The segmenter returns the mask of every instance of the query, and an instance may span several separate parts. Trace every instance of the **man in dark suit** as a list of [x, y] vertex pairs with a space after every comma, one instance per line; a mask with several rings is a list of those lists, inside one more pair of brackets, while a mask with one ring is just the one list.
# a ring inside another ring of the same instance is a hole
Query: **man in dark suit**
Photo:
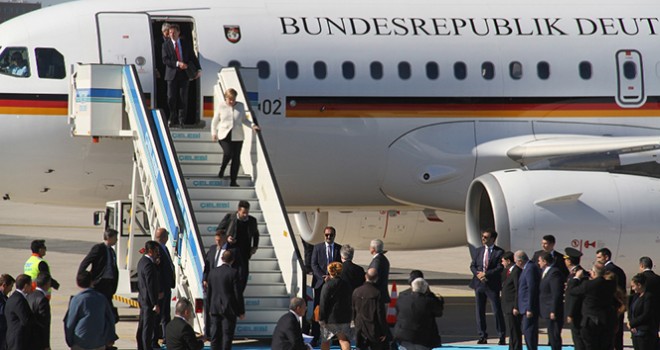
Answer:
[[423, 278], [418, 278], [413, 281], [411, 287], [413, 293], [404, 295], [399, 298], [396, 305], [397, 321], [394, 330], [394, 338], [400, 343], [403, 348], [410, 349], [416, 349], [420, 348], [429, 349], [439, 346], [440, 337], [433, 321], [436, 317], [441, 317], [443, 312], [442, 307], [436, 298], [429, 297], [426, 293], [428, 289], [428, 284]]
[[160, 254], [159, 243], [155, 241], [147, 241], [145, 244], [145, 255], [139, 260], [137, 269], [138, 275], [138, 300], [140, 307], [139, 323], [136, 336], [138, 343], [138, 350], [150, 350], [155, 346], [154, 342], [155, 338], [155, 330], [160, 310], [158, 302], [161, 296], [157, 262]]
[[[323, 285], [330, 277], [328, 274], [327, 267], [329, 263], [341, 261], [340, 252], [342, 246], [334, 242], [336, 231], [334, 227], [329, 226], [324, 229], [325, 241], [315, 245], [312, 254], [312, 261], [311, 261], [313, 273], [312, 285], [314, 289], [314, 306], [319, 305], [321, 292]], [[319, 341], [320, 333], [320, 327], [318, 322], [312, 322], [312, 335], [314, 338], [312, 342], [313, 344]]]
[[118, 318], [117, 310], [113, 305], [112, 299], [117, 289], [118, 281], [118, 272], [116, 254], [112, 247], [117, 243], [118, 237], [118, 232], [113, 229], [107, 229], [104, 233], [103, 238], [104, 242], [96, 244], [92, 247], [87, 255], [81, 262], [77, 273], [84, 271], [91, 265], [91, 273], [93, 280], [93, 288], [105, 296], [114, 312], [116, 318]]
[[567, 268], [564, 263], [563, 254], [558, 252], [554, 249], [556, 242], [556, 238], [552, 235], [546, 235], [542, 237], [541, 246], [543, 250], [539, 250], [534, 253], [532, 260], [534, 263], [538, 264], [539, 258], [543, 253], [551, 253], [553, 257], [553, 266], [559, 269], [563, 279], [565, 280], [569, 274]]
[[378, 273], [378, 279], [376, 283], [376, 286], [381, 293], [381, 300], [386, 308], [390, 301], [390, 297], [388, 288], [390, 264], [385, 254], [383, 241], [379, 239], [373, 239], [370, 244], [370, 252], [372, 256], [372, 259], [368, 268], [375, 268]]
[[502, 308], [505, 320], [507, 331], [509, 338], [509, 350], [522, 350], [521, 316], [518, 311], [518, 299], [517, 295], [518, 291], [518, 285], [521, 269], [515, 264], [513, 252], [507, 251], [502, 256], [501, 261], [503, 266], [502, 287], [501, 296]]
[[7, 319], [7, 334], [6, 341], [8, 350], [32, 350], [30, 346], [31, 345], [32, 331], [34, 317], [28, 302], [27, 297], [32, 290], [32, 281], [29, 275], [22, 274], [17, 276], [16, 281], [16, 291], [9, 297], [5, 306], [5, 315]]
[[[652, 295], [652, 306], [655, 315], [660, 315], [660, 277], [652, 270], [653, 266], [653, 262], [650, 257], [644, 256], [639, 259], [639, 266], [640, 272], [645, 278], [645, 291]], [[638, 295], [637, 294], [633, 294], [631, 299], [631, 303], [634, 302], [634, 298]], [[660, 319], [656, 320], [656, 321], [660, 322]]]
[[569, 275], [566, 283], [565, 300], [565, 304], [566, 322], [571, 325], [571, 333], [575, 350], [583, 350], [587, 349], [581, 336], [582, 310], [583, 296], [577, 296], [571, 295], [570, 291], [579, 283], [589, 278], [587, 276], [583, 276], [581, 281], [575, 278], [577, 272], [585, 270], [580, 265], [580, 259], [583, 254], [576, 249], [569, 247], [565, 249], [564, 261], [569, 271]]
[[345, 245], [341, 248], [340, 252], [342, 263], [342, 272], [340, 278], [346, 281], [351, 287], [351, 291], [355, 290], [355, 289], [363, 284], [365, 280], [365, 271], [361, 266], [354, 264], [352, 260], [354, 255], [354, 248], [349, 245]]
[[550, 345], [552, 350], [561, 350], [562, 344], [561, 331], [563, 327], [564, 318], [564, 306], [563, 302], [564, 298], [564, 278], [558, 268], [553, 266], [554, 259], [552, 253], [546, 252], [539, 256], [538, 264], [542, 272], [541, 279], [539, 286], [540, 316], [546, 320], [548, 329], [548, 336]]
[[169, 31], [170, 23], [164, 22], [161, 26], [162, 38], [154, 40], [155, 71], [156, 87], [156, 108], [161, 109], [165, 118], [169, 117], [169, 110], [167, 100], [167, 85], [164, 79], [165, 75], [165, 67], [162, 56], [162, 48], [166, 41], [169, 40]]
[[593, 267], [591, 273], [591, 279], [587, 280], [582, 280], [583, 275], [585, 274], [584, 270], [576, 272], [574, 279], [576, 280], [575, 286], [570, 290], [570, 294], [574, 296], [583, 297], [581, 333], [586, 349], [611, 349], [613, 341], [612, 335], [614, 331], [616, 319], [616, 312], [612, 304], [614, 299], [617, 286], [615, 281], [603, 278], [604, 268], [602, 263], [596, 262]]
[[501, 264], [501, 258], [504, 253], [503, 249], [495, 245], [497, 234], [496, 230], [488, 229], [482, 232], [482, 246], [477, 249], [470, 266], [470, 269], [474, 275], [469, 287], [475, 290], [476, 306], [476, 315], [479, 338], [476, 344], [486, 344], [488, 338], [485, 314], [486, 304], [486, 299], [489, 299], [496, 321], [496, 328], [499, 339], [499, 345], [506, 345], [505, 336], [505, 324], [501, 306], [500, 294], [501, 286], [501, 280], [503, 268]]
[[306, 302], [301, 298], [293, 297], [290, 302], [289, 311], [279, 319], [272, 335], [271, 349], [276, 350], [305, 350], [309, 348], [303, 341], [301, 326], [302, 317], [306, 314]]
[[[627, 280], [624, 271], [612, 262], [612, 252], [607, 248], [602, 248], [597, 250], [596, 261], [604, 265], [603, 270], [605, 272], [609, 271], [615, 274], [616, 278], [617, 286], [625, 296], [626, 290], [626, 284]], [[614, 334], [614, 350], [623, 350], [623, 339], [624, 317], [623, 313], [617, 318], [618, 326], [615, 336]]]
[[259, 235], [256, 217], [249, 215], [250, 206], [249, 201], [241, 200], [238, 205], [238, 209], [236, 213], [227, 213], [219, 224], [217, 228], [225, 230], [230, 247], [238, 249], [239, 253], [235, 259], [239, 266], [238, 270], [241, 281], [241, 293], [245, 290], [249, 274], [249, 259], [257, 252], [259, 241]]
[[170, 112], [169, 119], [171, 127], [177, 123], [183, 126], [185, 122], [188, 105], [188, 94], [189, 82], [191, 79], [186, 71], [193, 70], [197, 72], [193, 79], [197, 79], [201, 74], [201, 66], [190, 42], [180, 38], [180, 29], [178, 24], [170, 24], [169, 32], [170, 38], [162, 45], [162, 55], [165, 66], [165, 80], [167, 83], [167, 90], [168, 104]]
[[8, 297], [8, 295], [11, 291], [15, 282], [14, 278], [7, 274], [2, 274], [0, 277], [0, 350], [6, 350], [6, 344], [7, 322], [5, 315], [5, 308]]
[[365, 275], [366, 280], [364, 284], [353, 291], [352, 300], [352, 308], [353, 320], [355, 324], [355, 330], [356, 344], [358, 349], [363, 349], [382, 350], [387, 349], [386, 337], [388, 333], [388, 326], [386, 322], [386, 316], [383, 312], [381, 294], [376, 286], [376, 282], [378, 278], [377, 270], [370, 267]]
[[33, 314], [34, 320], [31, 333], [31, 349], [39, 350], [50, 349], [51, 308], [46, 291], [51, 287], [51, 278], [49, 274], [42, 272], [40, 272], [36, 280], [36, 284], [37, 288], [30, 293], [27, 299]]
[[160, 322], [160, 329], [157, 329], [158, 338], [166, 339], [166, 332], [165, 334], [167, 323], [171, 321], [170, 310], [170, 301], [172, 298], [171, 291], [175, 286], [175, 271], [170, 252], [166, 245], [169, 239], [169, 233], [166, 229], [161, 227], [156, 230], [155, 235], [156, 240], [159, 244], [159, 259], [158, 263], [159, 279], [160, 284], [159, 289], [163, 296], [159, 300], [159, 304], [160, 312], [159, 316]]
[[538, 328], [539, 306], [539, 291], [540, 271], [537, 264], [529, 260], [527, 254], [520, 250], [515, 252], [514, 257], [516, 264], [521, 270], [518, 286], [518, 311], [522, 317], [521, 327], [527, 349], [534, 350], [538, 350]]
[[224, 350], [231, 349], [237, 318], [244, 319], [245, 315], [245, 311], [243, 295], [238, 285], [239, 278], [238, 273], [231, 265], [233, 261], [233, 255], [232, 251], [228, 250], [222, 253], [222, 266], [211, 270], [208, 277], [207, 292], [207, 297], [210, 305], [209, 309], [211, 318], [211, 350]]
[[653, 295], [646, 291], [646, 276], [640, 273], [632, 277], [631, 286], [632, 290], [638, 295], [631, 304], [628, 311], [628, 318], [629, 316], [628, 327], [631, 332], [634, 350], [658, 350], [657, 316], [653, 311]]
[[197, 338], [193, 329], [189, 323], [194, 318], [194, 313], [192, 303], [186, 298], [180, 298], [175, 307], [175, 316], [173, 320], [167, 324], [166, 331], [166, 338], [167, 350], [201, 350], [204, 346], [203, 340]]

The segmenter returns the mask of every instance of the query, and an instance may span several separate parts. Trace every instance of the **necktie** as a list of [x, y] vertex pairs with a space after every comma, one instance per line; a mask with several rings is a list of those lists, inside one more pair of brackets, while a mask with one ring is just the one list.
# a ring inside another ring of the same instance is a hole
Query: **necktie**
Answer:
[[507, 269], [507, 277], [509, 277], [511, 272], [510, 268], [508, 271]]
[[489, 260], [490, 251], [488, 247], [485, 247], [484, 258], [483, 264], [484, 268], [484, 272], [487, 271]]
[[327, 262], [329, 265], [332, 261], [332, 254], [331, 245], [327, 245]]
[[179, 45], [178, 47], [176, 40], [174, 43], [174, 48], [176, 53], [177, 59], [180, 62], [182, 62], [181, 54], [179, 50]]
[[218, 264], [221, 251], [219, 248], [218, 250], [216, 245], [216, 249], [215, 262], [214, 267], [218, 267]]

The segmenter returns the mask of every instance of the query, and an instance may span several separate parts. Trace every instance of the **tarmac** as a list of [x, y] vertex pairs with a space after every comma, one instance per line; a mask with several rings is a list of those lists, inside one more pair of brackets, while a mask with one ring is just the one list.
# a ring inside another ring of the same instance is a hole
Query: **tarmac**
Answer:
[[[0, 202], [0, 255], [2, 259], [0, 273], [8, 273], [15, 277], [23, 271], [23, 265], [30, 255], [30, 242], [35, 239], [45, 239], [48, 250], [45, 258], [49, 263], [54, 278], [61, 283], [60, 289], [53, 292], [51, 303], [52, 312], [51, 335], [51, 346], [53, 350], [68, 349], [65, 342], [62, 321], [66, 312], [69, 298], [80, 291], [74, 281], [78, 266], [93, 244], [102, 242], [102, 228], [93, 226], [93, 211], [102, 209], [59, 207], [6, 202]], [[477, 340], [473, 292], [467, 286], [471, 276], [469, 269], [470, 259], [467, 247], [417, 251], [388, 251], [387, 256], [391, 263], [390, 283], [396, 283], [398, 291], [407, 290], [406, 280], [411, 269], [423, 270], [426, 279], [430, 281], [432, 291], [445, 297], [445, 313], [437, 321], [443, 341], [442, 349], [508, 349], [508, 347], [493, 345], [497, 343], [492, 312], [487, 312], [487, 323], [490, 328], [491, 337], [489, 345], [475, 345]], [[135, 338], [138, 310], [115, 301], [115, 306], [119, 307], [120, 321], [117, 325], [118, 341], [114, 344], [121, 350], [136, 349]], [[269, 340], [236, 339], [234, 345], [235, 349], [270, 349]], [[355, 252], [354, 262], [363, 266], [368, 265], [371, 257], [367, 251], [360, 250]], [[569, 329], [564, 329], [562, 336], [567, 349], [571, 349], [572, 342]], [[546, 328], [541, 328], [539, 338], [540, 344], [547, 344]], [[630, 334], [626, 332], [624, 342], [631, 348]], [[550, 349], [543, 345], [540, 349]]]

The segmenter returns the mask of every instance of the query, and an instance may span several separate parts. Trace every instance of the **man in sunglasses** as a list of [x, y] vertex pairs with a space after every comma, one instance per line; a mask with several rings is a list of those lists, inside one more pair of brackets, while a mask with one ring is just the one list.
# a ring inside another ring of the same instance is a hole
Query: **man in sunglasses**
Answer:
[[[312, 285], [314, 289], [314, 306], [319, 305], [321, 291], [324, 284], [330, 277], [327, 270], [327, 266], [333, 262], [341, 262], [341, 258], [340, 251], [342, 246], [334, 242], [336, 234], [336, 231], [334, 227], [329, 226], [324, 229], [324, 242], [315, 245], [312, 254], [312, 262], [311, 262], [313, 273]], [[318, 342], [320, 335], [320, 325], [316, 322], [312, 322], [312, 336], [314, 337], [313, 342]]]

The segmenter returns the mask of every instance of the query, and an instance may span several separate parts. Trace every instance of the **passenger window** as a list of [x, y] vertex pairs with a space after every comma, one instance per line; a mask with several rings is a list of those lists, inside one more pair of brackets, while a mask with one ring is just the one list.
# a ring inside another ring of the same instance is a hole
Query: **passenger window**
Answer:
[[582, 79], [587, 80], [591, 79], [592, 75], [592, 67], [590, 62], [586, 61], [582, 61], [579, 65], [579, 74]]
[[467, 67], [465, 63], [463, 62], [456, 62], [454, 65], [454, 75], [456, 79], [460, 80], [464, 80], [467, 76]]
[[228, 67], [232, 67], [239, 68], [241, 67], [241, 65], [240, 61], [236, 60], [232, 60], [228, 62]]
[[321, 61], [318, 61], [314, 63], [313, 68], [314, 74], [316, 78], [322, 80], [326, 78], [327, 76], [327, 67], [326, 63]]
[[509, 67], [510, 71], [510, 75], [512, 79], [517, 80], [521, 79], [523, 74], [523, 67], [521, 63], [516, 61], [512, 62], [511, 62]]
[[631, 80], [636, 78], [637, 74], [636, 64], [633, 62], [628, 61], [630, 62], [625, 62], [623, 65], [623, 73], [625, 78]]
[[439, 67], [437, 63], [435, 62], [428, 62], [426, 65], [426, 75], [428, 79], [435, 80], [439, 77]]
[[299, 74], [298, 65], [295, 61], [287, 61], [285, 65], [285, 73], [288, 79], [295, 79], [297, 78]]
[[378, 80], [382, 79], [384, 74], [383, 70], [383, 66], [381, 62], [375, 61], [370, 64], [370, 74], [373, 79]]
[[548, 63], [544, 61], [542, 61], [537, 64], [537, 74], [539, 78], [543, 80], [547, 80], [549, 78], [550, 74], [550, 67]]
[[349, 61], [345, 61], [342, 65], [342, 73], [344, 78], [349, 80], [354, 78], [355, 76], [355, 67], [354, 63]]
[[7, 47], [0, 55], [0, 74], [8, 75], [16, 77], [30, 77], [28, 52], [26, 48], [22, 47]]
[[495, 75], [495, 71], [494, 64], [491, 62], [485, 62], [482, 64], [481, 71], [482, 77], [486, 80], [491, 80], [493, 79]]
[[411, 75], [411, 66], [409, 62], [400, 62], [398, 65], [398, 73], [400, 78], [404, 80], [410, 79]]
[[259, 78], [262, 79], [268, 79], [270, 75], [270, 66], [268, 62], [266, 61], [259, 61], [257, 64]]

